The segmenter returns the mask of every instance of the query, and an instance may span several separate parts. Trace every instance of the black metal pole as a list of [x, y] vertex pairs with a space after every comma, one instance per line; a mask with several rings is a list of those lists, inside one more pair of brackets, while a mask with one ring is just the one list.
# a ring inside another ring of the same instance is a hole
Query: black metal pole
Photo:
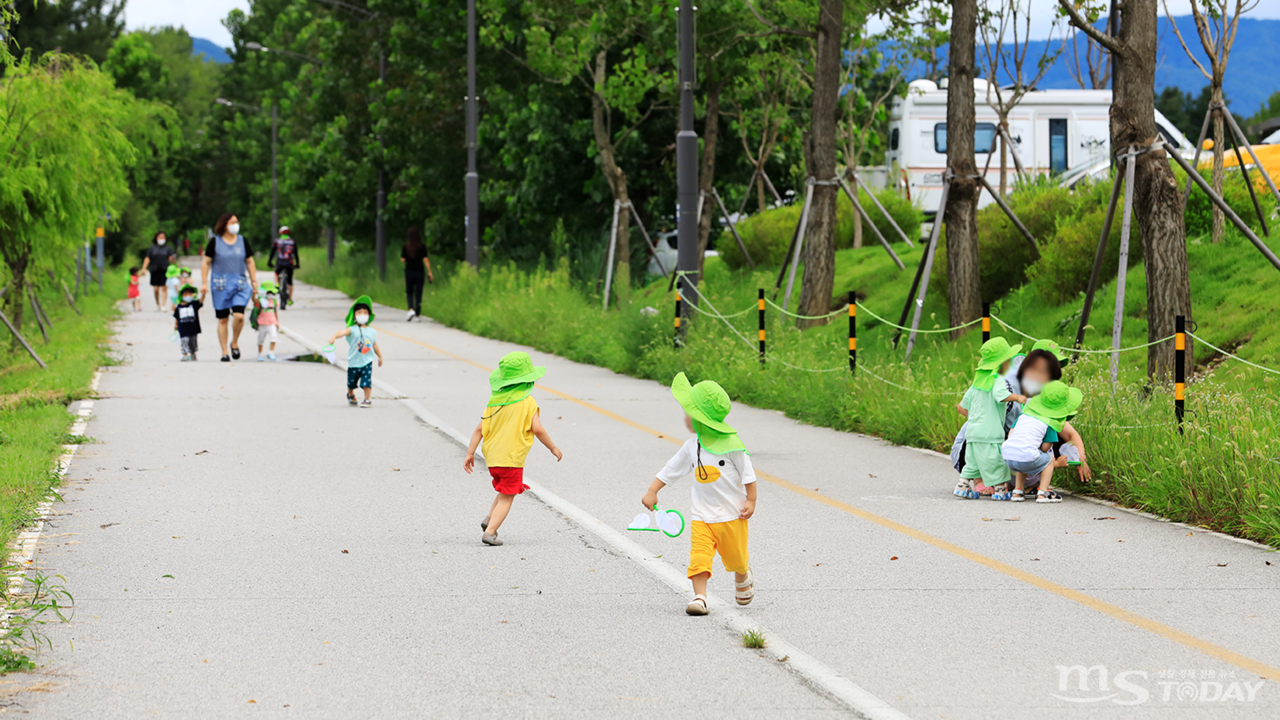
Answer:
[[1175, 318], [1175, 396], [1174, 401], [1175, 413], [1179, 434], [1183, 432], [1185, 388], [1185, 349], [1186, 345], [1185, 324], [1185, 316], [1178, 314]]
[[[678, 216], [677, 221], [677, 282], [686, 303], [696, 304], [700, 260], [698, 252], [698, 212], [699, 203], [698, 176], [698, 137], [694, 129], [694, 87], [696, 80], [694, 61], [694, 17], [693, 0], [681, 0], [679, 10], [679, 89], [680, 93], [679, 128], [676, 140]], [[681, 333], [687, 332], [687, 327], [682, 326]], [[626, 282], [627, 278], [620, 278], [620, 282]]]
[[327, 258], [329, 266], [331, 267], [335, 264], [336, 246], [336, 230], [331, 226], [326, 229], [327, 233]]
[[1245, 184], [1258, 217], [1261, 224], [1261, 228], [1264, 236], [1269, 237], [1269, 229], [1254, 188], [1250, 178], [1248, 170], [1244, 162], [1237, 142], [1234, 133], [1228, 131], [1227, 136], [1230, 141], [1233, 150]]
[[[1103, 224], [1099, 244], [1097, 249], [1083, 308], [1074, 347], [1078, 349], [1082, 347], [1083, 341], [1096, 291], [1100, 280], [1101, 267], [1103, 262], [1116, 209], [1122, 184], [1121, 174], [1117, 172], [1114, 176], [1113, 187]], [[1124, 171], [1123, 163], [1132, 160], [1127, 155], [1119, 166], [1119, 170]]]
[[759, 361], [763, 370], [766, 362], [766, 313], [765, 288], [759, 288], [757, 304], [758, 308], [758, 331]]
[[991, 339], [991, 333], [990, 302], [982, 302], [982, 339], [984, 343]]
[[673, 342], [674, 348], [679, 349], [682, 345], [682, 338], [683, 333], [682, 326], [682, 298], [680, 288], [677, 286], [675, 298], [674, 327], [674, 337]]
[[[375, 247], [378, 273], [380, 278], [385, 278], [386, 270], [386, 245], [384, 211], [386, 198], [385, 187], [385, 176], [384, 159], [380, 158], [378, 170], [378, 187], [376, 199]], [[379, 79], [385, 96], [385, 50], [379, 55]], [[378, 138], [380, 148], [385, 158], [385, 140], [380, 132]]]
[[464, 177], [466, 214], [465, 225], [465, 258], [467, 263], [478, 270], [479, 252], [479, 233], [480, 227], [478, 197], [477, 147], [478, 143], [476, 81], [476, 13], [475, 0], [467, 0], [467, 83], [466, 116], [467, 171]]

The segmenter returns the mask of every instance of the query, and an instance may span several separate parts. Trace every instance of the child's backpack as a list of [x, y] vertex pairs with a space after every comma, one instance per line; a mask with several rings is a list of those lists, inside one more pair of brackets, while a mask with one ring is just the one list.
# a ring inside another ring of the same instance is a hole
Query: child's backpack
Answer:
[[254, 307], [250, 315], [250, 323], [253, 330], [259, 329], [258, 319], [261, 312], [261, 306], [255, 301]]

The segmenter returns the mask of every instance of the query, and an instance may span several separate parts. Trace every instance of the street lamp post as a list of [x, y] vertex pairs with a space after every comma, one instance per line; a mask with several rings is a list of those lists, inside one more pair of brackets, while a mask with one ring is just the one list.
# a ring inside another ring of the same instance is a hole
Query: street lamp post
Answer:
[[[696, 291], [699, 265], [698, 248], [698, 207], [699, 203], [697, 158], [698, 138], [694, 128], [694, 100], [693, 93], [696, 77], [694, 62], [694, 14], [693, 0], [681, 0], [679, 8], [679, 88], [680, 92], [679, 129], [676, 140], [678, 210], [677, 235], [677, 265], [681, 299], [686, 307], [697, 304], [698, 298]], [[681, 335], [687, 332], [688, 322], [680, 322]]]
[[464, 179], [466, 214], [465, 231], [465, 261], [474, 268], [478, 268], [479, 211], [478, 202], [478, 174], [476, 164], [478, 137], [477, 127], [476, 68], [476, 16], [475, 0], [467, 0], [467, 78], [466, 117], [467, 169]]

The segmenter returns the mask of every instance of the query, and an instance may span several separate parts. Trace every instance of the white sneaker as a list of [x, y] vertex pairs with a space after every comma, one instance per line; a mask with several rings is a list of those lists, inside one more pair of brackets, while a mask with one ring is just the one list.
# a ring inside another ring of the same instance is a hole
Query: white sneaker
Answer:
[[274, 361], [277, 359], [273, 352], [269, 352], [267, 355], [267, 358], [272, 361]]
[[415, 312], [411, 309], [407, 313], [406, 318], [406, 322], [409, 322], [413, 320], [415, 316]]
[[266, 360], [266, 356], [259, 354], [256, 359], [258, 362], [262, 362]]

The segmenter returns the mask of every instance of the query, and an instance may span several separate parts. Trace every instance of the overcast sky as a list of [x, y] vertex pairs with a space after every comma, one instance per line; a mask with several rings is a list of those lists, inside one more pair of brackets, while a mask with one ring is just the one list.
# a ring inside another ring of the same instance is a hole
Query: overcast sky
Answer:
[[[230, 35], [220, 23], [234, 7], [248, 12], [249, 0], [128, 0], [126, 14], [128, 26], [134, 28], [165, 25], [184, 26], [192, 36], [206, 38], [223, 47], [230, 46]], [[1058, 5], [1056, 0], [1030, 0], [1032, 7], [1032, 37], [1043, 38], [1050, 34]], [[1263, 0], [1247, 17], [1258, 19], [1280, 19], [1280, 0]], [[1190, 0], [1167, 0], [1171, 11], [1176, 15], [1190, 14]]]

